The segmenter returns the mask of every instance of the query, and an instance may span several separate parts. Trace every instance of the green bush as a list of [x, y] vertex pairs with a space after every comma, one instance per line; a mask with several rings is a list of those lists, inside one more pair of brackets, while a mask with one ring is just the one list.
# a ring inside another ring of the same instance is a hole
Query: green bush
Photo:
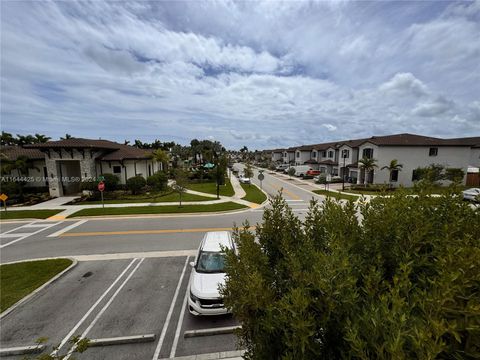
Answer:
[[330, 199], [320, 205], [313, 202], [304, 222], [297, 218], [282, 198], [272, 199], [272, 209], [265, 208], [263, 222], [258, 224], [254, 233], [246, 228], [234, 231], [234, 237], [239, 253], [227, 251], [225, 286], [220, 289], [225, 303], [242, 325], [238, 333], [247, 359], [453, 359], [479, 358], [480, 354], [480, 210], [472, 208], [452, 193], [441, 197], [429, 197], [426, 193], [411, 198], [401, 190], [390, 197], [378, 197], [367, 203], [342, 204]]
[[142, 176], [138, 175], [127, 179], [126, 185], [128, 190], [130, 190], [133, 195], [135, 195], [139, 193], [145, 186], [146, 185], [146, 181]]
[[80, 184], [80, 189], [83, 191], [97, 191], [98, 187], [98, 182], [93, 180], [82, 180]]
[[148, 186], [149, 186], [158, 191], [163, 191], [167, 189], [168, 179], [168, 177], [166, 173], [162, 171], [159, 171], [154, 174], [148, 177], [146, 182]]
[[116, 175], [106, 173], [108, 174], [102, 174], [101, 176], [105, 177], [104, 178], [103, 182], [105, 183], [105, 191], [112, 191], [116, 190], [120, 179]]

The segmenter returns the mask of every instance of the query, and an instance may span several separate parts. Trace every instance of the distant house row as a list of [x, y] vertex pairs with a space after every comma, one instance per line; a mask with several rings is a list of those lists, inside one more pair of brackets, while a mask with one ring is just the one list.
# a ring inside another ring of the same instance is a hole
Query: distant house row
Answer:
[[[478, 169], [480, 165], [480, 137], [444, 139], [404, 133], [386, 136], [374, 136], [367, 138], [308, 145], [265, 151], [274, 163], [279, 163], [295, 165], [309, 165], [314, 169], [333, 176], [343, 176], [351, 182], [361, 184], [365, 182], [372, 183], [386, 183], [391, 182], [411, 186], [416, 179], [415, 169], [433, 164], [440, 164], [447, 168], [462, 168], [466, 174], [464, 181], [469, 185], [478, 185], [479, 180]], [[376, 159], [377, 168], [366, 173], [359, 163], [362, 158]], [[404, 166], [401, 170], [390, 172], [381, 168], [388, 165], [395, 159]]]
[[25, 181], [27, 186], [43, 187], [48, 186], [51, 196], [62, 196], [80, 193], [81, 181], [93, 179], [98, 181], [98, 177], [103, 174], [113, 174], [117, 176], [120, 184], [125, 184], [128, 178], [139, 175], [146, 178], [161, 169], [161, 164], [153, 159], [151, 151], [106, 140], [74, 138], [62, 140], [21, 146], [6, 146], [1, 148], [2, 161], [15, 161], [22, 157], [30, 160], [30, 166], [27, 174], [22, 174], [16, 169], [10, 175], [11, 179]]

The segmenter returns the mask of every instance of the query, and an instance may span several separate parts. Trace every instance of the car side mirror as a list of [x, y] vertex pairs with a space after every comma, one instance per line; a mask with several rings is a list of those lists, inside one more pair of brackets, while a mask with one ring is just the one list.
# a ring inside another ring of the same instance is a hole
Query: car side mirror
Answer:
[[194, 267], [195, 266], [195, 262], [193, 261], [192, 261], [189, 263], [191, 267]]

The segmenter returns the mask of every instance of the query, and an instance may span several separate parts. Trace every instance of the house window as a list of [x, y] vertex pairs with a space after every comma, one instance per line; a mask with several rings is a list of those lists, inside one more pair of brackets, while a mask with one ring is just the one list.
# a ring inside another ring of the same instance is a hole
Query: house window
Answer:
[[438, 154], [438, 148], [430, 148], [429, 151], [429, 156], [437, 156]]
[[420, 180], [419, 175], [416, 169], [412, 171], [412, 181], [416, 181]]
[[342, 158], [349, 158], [349, 151], [348, 149], [344, 149], [342, 152]]
[[365, 158], [372, 159], [373, 157], [373, 149], [371, 148], [367, 148], [363, 149], [363, 158]]
[[322, 151], [322, 157], [326, 157], [326, 151]]
[[332, 175], [334, 176], [338, 176], [339, 173], [338, 168], [333, 168], [332, 171]]
[[121, 172], [121, 166], [113, 166], [113, 173], [116, 174], [120, 174]]
[[297, 152], [296, 155], [297, 158], [301, 157], [300, 156], [300, 152]]
[[390, 181], [393, 182], [397, 182], [398, 180], [399, 171], [397, 170], [393, 170], [391, 173]]
[[313, 158], [316, 158], [317, 156], [317, 152], [313, 152], [312, 155]]
[[333, 151], [329, 151], [328, 153], [328, 157], [331, 158], [333, 158]]

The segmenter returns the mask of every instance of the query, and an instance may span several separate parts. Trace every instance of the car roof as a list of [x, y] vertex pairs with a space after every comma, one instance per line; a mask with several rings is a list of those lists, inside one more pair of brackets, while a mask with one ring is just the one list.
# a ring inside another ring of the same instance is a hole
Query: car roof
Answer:
[[204, 237], [202, 248], [203, 251], [208, 251], [217, 252], [221, 251], [221, 247], [223, 246], [228, 248], [232, 248], [232, 245], [230, 233], [227, 231], [217, 231], [215, 232], [207, 232]]

